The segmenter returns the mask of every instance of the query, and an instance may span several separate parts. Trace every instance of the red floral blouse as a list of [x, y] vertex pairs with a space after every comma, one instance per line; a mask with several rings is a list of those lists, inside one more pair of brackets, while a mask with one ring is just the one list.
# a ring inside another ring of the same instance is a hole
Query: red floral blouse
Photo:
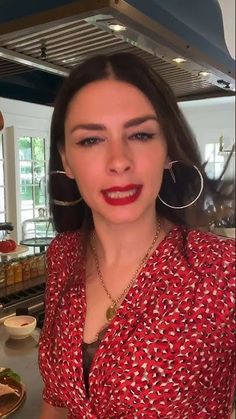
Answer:
[[198, 231], [175, 227], [157, 247], [141, 271], [104, 336], [92, 362], [89, 377], [89, 398], [86, 394], [82, 364], [82, 344], [86, 305], [85, 294], [83, 250], [78, 232], [59, 234], [52, 242], [47, 252], [48, 270], [46, 293], [46, 313], [40, 341], [39, 360], [40, 369], [45, 383], [44, 398], [50, 404], [67, 408], [69, 419], [153, 418], [190, 419], [226, 419], [230, 417], [235, 387], [235, 334], [234, 300], [235, 294], [235, 264], [234, 241]]

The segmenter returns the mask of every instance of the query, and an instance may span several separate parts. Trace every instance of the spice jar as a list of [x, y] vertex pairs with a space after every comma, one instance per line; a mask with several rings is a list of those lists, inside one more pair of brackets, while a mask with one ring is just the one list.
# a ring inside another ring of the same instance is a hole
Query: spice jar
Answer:
[[1, 288], [5, 287], [6, 283], [5, 276], [5, 268], [4, 263], [0, 263], [0, 288]]
[[45, 273], [45, 255], [46, 254], [42, 253], [38, 255], [38, 265], [37, 263], [38, 269], [38, 274], [39, 276], [43, 276]]
[[22, 277], [23, 281], [29, 280], [31, 276], [30, 273], [30, 260], [27, 256], [26, 258], [23, 258], [21, 262], [22, 268]]
[[16, 260], [13, 264], [14, 276], [14, 282], [17, 283], [22, 281], [22, 266], [20, 260]]
[[35, 256], [31, 256], [30, 261], [30, 275], [31, 279], [37, 277], [38, 275], [37, 262], [37, 258]]
[[5, 277], [6, 285], [10, 285], [14, 284], [14, 272], [13, 263], [11, 262], [7, 262], [5, 265]]

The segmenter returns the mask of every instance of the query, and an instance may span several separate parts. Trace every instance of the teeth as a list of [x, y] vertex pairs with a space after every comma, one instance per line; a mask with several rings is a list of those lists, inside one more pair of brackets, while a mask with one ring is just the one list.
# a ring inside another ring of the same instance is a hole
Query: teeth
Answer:
[[132, 196], [136, 193], [136, 189], [131, 189], [133, 190], [125, 191], [107, 192], [107, 195], [111, 198], [117, 199], [118, 198], [124, 198]]

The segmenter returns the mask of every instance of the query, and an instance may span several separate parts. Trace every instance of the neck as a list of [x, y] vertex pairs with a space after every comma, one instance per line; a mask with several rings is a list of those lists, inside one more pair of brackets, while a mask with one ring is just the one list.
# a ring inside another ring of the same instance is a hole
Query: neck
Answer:
[[[97, 254], [101, 263], [106, 266], [109, 267], [121, 265], [126, 265], [136, 261], [143, 257], [145, 253], [150, 246], [153, 240], [157, 230], [157, 217], [155, 213], [153, 216], [146, 219], [138, 220], [131, 223], [123, 224], [111, 224], [99, 222], [98, 220], [94, 219], [95, 228], [95, 232], [93, 244], [96, 249]], [[158, 238], [155, 244], [156, 246], [163, 236], [160, 231]], [[161, 219], [159, 224], [162, 224]]]

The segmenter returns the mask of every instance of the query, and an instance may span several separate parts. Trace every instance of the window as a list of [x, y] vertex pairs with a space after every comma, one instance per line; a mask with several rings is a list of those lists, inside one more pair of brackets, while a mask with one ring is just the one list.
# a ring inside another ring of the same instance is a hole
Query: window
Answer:
[[46, 216], [47, 213], [48, 201], [46, 179], [46, 168], [45, 145], [45, 139], [37, 137], [25, 137], [19, 137], [19, 150], [20, 172], [20, 185], [21, 207], [21, 222], [27, 219], [38, 218], [43, 209]]
[[224, 156], [219, 154], [219, 143], [209, 143], [205, 145], [205, 161], [207, 161], [206, 171], [209, 177], [213, 179], [217, 179], [220, 175], [223, 169], [224, 165]]
[[6, 220], [6, 210], [5, 205], [6, 201], [5, 196], [5, 191], [4, 172], [4, 158], [3, 139], [3, 135], [0, 135], [0, 222], [5, 222]]

